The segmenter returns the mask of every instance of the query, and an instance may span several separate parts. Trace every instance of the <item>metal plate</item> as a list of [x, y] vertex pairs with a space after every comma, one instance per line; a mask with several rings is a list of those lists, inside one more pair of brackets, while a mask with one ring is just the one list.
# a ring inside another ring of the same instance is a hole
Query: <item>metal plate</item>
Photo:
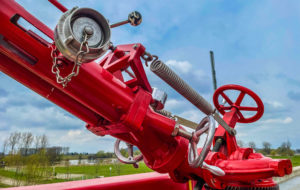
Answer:
[[88, 17], [80, 17], [76, 19], [73, 22], [72, 27], [72, 31], [76, 40], [82, 42], [83, 40], [83, 31], [86, 26], [91, 27], [93, 30], [93, 34], [88, 40], [88, 45], [91, 46], [96, 46], [102, 42], [103, 40], [103, 36], [102, 31], [98, 23], [94, 20]]

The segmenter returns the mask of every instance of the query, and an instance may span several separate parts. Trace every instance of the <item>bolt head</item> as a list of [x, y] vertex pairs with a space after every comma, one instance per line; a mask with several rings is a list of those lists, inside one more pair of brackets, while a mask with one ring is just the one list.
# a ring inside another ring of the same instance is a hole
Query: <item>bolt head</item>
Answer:
[[84, 29], [85, 34], [89, 35], [89, 36], [93, 35], [94, 32], [92, 27], [88, 26], [85, 26]]

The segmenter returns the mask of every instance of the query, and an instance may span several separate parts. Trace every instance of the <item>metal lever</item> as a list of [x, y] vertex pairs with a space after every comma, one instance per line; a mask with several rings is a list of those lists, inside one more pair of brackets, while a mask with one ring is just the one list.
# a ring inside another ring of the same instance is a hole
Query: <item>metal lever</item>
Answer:
[[212, 173], [217, 176], [224, 176], [225, 174], [225, 172], [220, 168], [216, 166], [210, 165], [205, 162], [203, 162], [202, 167], [203, 169], [207, 169], [208, 170]]
[[128, 15], [128, 19], [111, 25], [110, 24], [110, 28], [118, 27], [119, 26], [130, 23], [133, 26], [139, 26], [137, 25], [141, 24], [142, 20], [142, 16], [138, 11], [134, 11], [132, 12]]

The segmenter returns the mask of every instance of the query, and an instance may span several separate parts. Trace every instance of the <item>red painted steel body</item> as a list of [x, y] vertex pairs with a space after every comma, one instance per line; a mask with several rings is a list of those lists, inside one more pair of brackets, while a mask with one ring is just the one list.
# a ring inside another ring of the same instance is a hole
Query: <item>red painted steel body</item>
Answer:
[[[274, 160], [264, 157], [260, 154], [254, 153], [252, 149], [241, 148], [237, 146], [235, 137], [231, 136], [220, 126], [216, 132], [215, 139], [222, 138], [226, 141], [226, 145], [221, 147], [220, 152], [210, 152], [205, 161], [209, 164], [218, 166], [226, 172], [225, 176], [215, 176], [205, 169], [190, 167], [187, 160], [188, 146], [189, 141], [182, 137], [171, 137], [176, 123], [171, 119], [157, 113], [149, 106], [152, 101], [151, 88], [146, 76], [140, 57], [145, 52], [145, 48], [140, 44], [119, 45], [98, 63], [92, 62], [82, 65], [78, 76], [73, 78], [66, 88], [56, 83], [55, 75], [51, 72], [52, 60], [50, 55], [52, 45], [33, 32], [25, 29], [18, 25], [17, 18], [21, 17], [30, 23], [47, 36], [53, 40], [53, 31], [30, 14], [13, 0], [1, 0], [0, 15], [0, 70], [52, 102], [63, 108], [87, 123], [87, 129], [98, 135], [111, 135], [139, 147], [144, 156], [145, 163], [153, 170], [163, 173], [169, 173], [174, 181], [185, 182], [189, 179], [203, 178], [207, 184], [214, 188], [223, 188], [231, 184], [274, 184], [271, 179], [274, 176], [281, 176], [291, 173], [291, 162], [287, 160]], [[238, 117], [236, 108], [232, 108], [230, 112], [225, 113], [224, 119], [231, 127], [235, 127]], [[135, 78], [125, 82], [121, 72], [130, 67], [134, 73]], [[63, 64], [62, 73], [68, 73], [73, 66], [69, 64]], [[59, 7], [63, 12], [65, 7]], [[260, 183], [256, 181], [262, 179]]]
[[87, 189], [92, 190], [131, 190], [135, 189], [144, 190], [152, 190], [155, 188], [160, 187], [160, 189], [171, 190], [188, 190], [188, 184], [179, 184], [172, 181], [169, 176], [165, 174], [151, 173], [147, 173], [143, 174], [137, 174], [124, 176], [110, 177], [103, 178], [78, 181], [66, 182], [54, 184], [49, 184], [34, 186], [19, 187], [11, 188], [6, 188], [9, 190], [41, 190], [39, 189], [48, 190], [56, 190], [60, 189], [73, 190], [83, 190]]

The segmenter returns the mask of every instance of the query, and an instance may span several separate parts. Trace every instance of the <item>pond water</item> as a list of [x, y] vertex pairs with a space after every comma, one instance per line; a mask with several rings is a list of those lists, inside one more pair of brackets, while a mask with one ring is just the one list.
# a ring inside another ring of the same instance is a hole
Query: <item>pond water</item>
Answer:
[[69, 164], [72, 165], [80, 165], [78, 164], [87, 165], [92, 165], [97, 163], [97, 160], [93, 160], [83, 159], [79, 161], [78, 159], [76, 160], [69, 160]]

